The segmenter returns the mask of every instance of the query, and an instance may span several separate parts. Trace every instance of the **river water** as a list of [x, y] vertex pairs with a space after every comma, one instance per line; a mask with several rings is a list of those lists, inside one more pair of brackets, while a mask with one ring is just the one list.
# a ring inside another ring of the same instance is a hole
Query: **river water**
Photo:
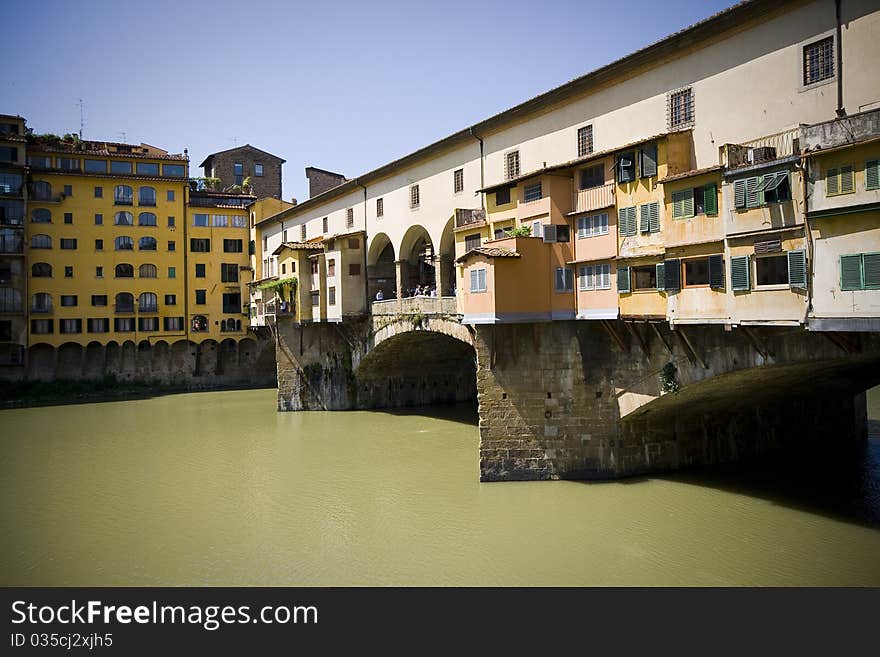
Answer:
[[[476, 412], [467, 406], [406, 412], [275, 413], [273, 389], [173, 395], [141, 400], [0, 411], [0, 506], [4, 528], [0, 559], [0, 584], [7, 585], [751, 585], [880, 585], [880, 439], [838, 457], [732, 470], [691, 473], [605, 483], [549, 482], [479, 484]], [[871, 416], [880, 419], [880, 394], [871, 397]]]

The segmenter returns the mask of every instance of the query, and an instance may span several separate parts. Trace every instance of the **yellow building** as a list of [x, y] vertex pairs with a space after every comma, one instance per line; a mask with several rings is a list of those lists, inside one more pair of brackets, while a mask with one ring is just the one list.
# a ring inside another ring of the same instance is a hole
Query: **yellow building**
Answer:
[[26, 236], [28, 267], [29, 344], [97, 343], [150, 341], [180, 337], [186, 334], [184, 282], [184, 206], [187, 189], [188, 162], [185, 155], [174, 155], [154, 146], [35, 137], [28, 146], [28, 162], [30, 169]]

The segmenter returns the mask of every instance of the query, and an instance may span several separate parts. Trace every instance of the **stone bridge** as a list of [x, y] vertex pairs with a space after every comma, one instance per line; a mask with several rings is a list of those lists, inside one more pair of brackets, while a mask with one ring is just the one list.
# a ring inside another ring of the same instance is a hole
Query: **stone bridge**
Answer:
[[866, 436], [865, 390], [880, 383], [880, 333], [813, 333], [798, 327], [751, 326], [728, 329], [714, 325], [675, 326], [661, 322], [583, 321], [476, 326], [464, 326], [445, 299], [417, 298], [375, 303], [371, 317], [331, 324], [279, 323], [277, 352], [280, 410], [373, 408], [477, 400], [480, 420], [480, 471], [482, 480], [610, 478], [739, 460], [781, 449], [809, 446], [833, 450]]

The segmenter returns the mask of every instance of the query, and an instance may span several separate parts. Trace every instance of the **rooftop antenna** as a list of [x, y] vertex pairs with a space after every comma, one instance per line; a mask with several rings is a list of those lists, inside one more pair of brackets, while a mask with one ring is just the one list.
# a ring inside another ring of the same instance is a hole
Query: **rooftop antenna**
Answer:
[[237, 136], [235, 136], [230, 139], [232, 140], [235, 147], [237, 147], [237, 143], [238, 139]]
[[119, 131], [117, 134], [121, 135], [122, 139], [122, 143], [127, 143], [127, 141], [126, 137], [127, 133], [124, 131]]
[[79, 107], [80, 111], [80, 125], [79, 136], [81, 142], [83, 137], [84, 117], [84, 103], [82, 98], [80, 98], [77, 103]]

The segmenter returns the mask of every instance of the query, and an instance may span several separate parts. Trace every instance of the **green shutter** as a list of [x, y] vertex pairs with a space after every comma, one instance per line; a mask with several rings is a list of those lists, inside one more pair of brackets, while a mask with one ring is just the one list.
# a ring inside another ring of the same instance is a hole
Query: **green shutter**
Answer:
[[694, 190], [681, 190], [672, 193], [672, 217], [673, 219], [685, 217], [684, 205], [687, 197]]
[[630, 267], [619, 267], [617, 270], [617, 289], [618, 293], [628, 293], [631, 291], [630, 282]]
[[665, 262], [660, 262], [655, 265], [656, 277], [656, 288], [660, 291], [665, 290]]
[[704, 211], [707, 216], [717, 216], [718, 212], [717, 195], [717, 186], [713, 183], [704, 187]]
[[859, 290], [863, 289], [862, 274], [862, 256], [858, 255], [846, 255], [840, 256], [840, 289], [846, 291]]
[[678, 291], [681, 287], [681, 262], [677, 259], [673, 259], [664, 261], [664, 276], [665, 290], [670, 291]]
[[732, 290], [737, 291], [746, 291], [750, 290], [750, 262], [748, 256], [736, 256], [730, 258], [731, 278]]
[[866, 162], [866, 189], [880, 189], [880, 160], [874, 160]]
[[645, 145], [640, 151], [640, 176], [643, 178], [649, 177], [657, 175], [657, 147], [656, 143]]
[[[649, 232], [655, 233], [660, 231], [659, 214], [659, 202], [654, 202], [649, 204], [648, 203], [649, 219]], [[692, 198], [691, 203], [692, 205]]]
[[880, 289], [880, 253], [867, 253], [862, 255], [863, 275], [865, 289]]
[[839, 169], [835, 168], [826, 170], [826, 196], [832, 196], [840, 193], [839, 180]]
[[804, 250], [794, 250], [788, 252], [788, 262], [789, 284], [790, 288], [806, 289], [807, 285], [806, 258], [806, 254]]
[[719, 289], [723, 288], [724, 282], [723, 255], [711, 255], [709, 258], [709, 280], [711, 289]]
[[759, 206], [763, 204], [763, 193], [758, 189], [762, 179], [761, 177], [754, 177], [746, 179], [746, 206], [750, 208]]
[[854, 174], [853, 165], [847, 165], [840, 168], [840, 194], [849, 194], [855, 192]]
[[650, 232], [650, 204], [642, 204], [639, 209], [640, 211], [640, 233], [646, 233]]
[[746, 207], [746, 179], [734, 181], [734, 194], [735, 208], [742, 208]]

